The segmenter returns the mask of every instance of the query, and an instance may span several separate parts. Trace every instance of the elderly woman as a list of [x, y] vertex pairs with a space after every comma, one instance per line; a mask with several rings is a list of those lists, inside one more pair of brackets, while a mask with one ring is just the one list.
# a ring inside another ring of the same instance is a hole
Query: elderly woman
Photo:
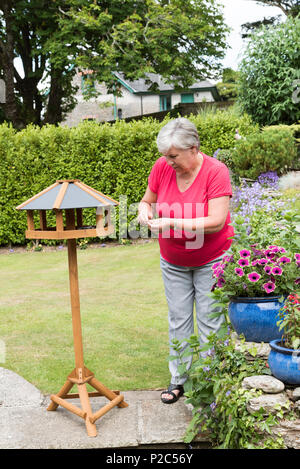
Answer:
[[[161, 257], [160, 261], [169, 313], [169, 335], [171, 355], [176, 355], [172, 346], [173, 339], [184, 340], [194, 333], [193, 313], [195, 304], [197, 325], [200, 344], [204, 344], [209, 334], [218, 330], [222, 321], [221, 317], [210, 318], [211, 313], [217, 311], [212, 299], [207, 296], [213, 286], [212, 265], [220, 260], [231, 244], [230, 238], [234, 233], [230, 224], [229, 201], [232, 193], [228, 169], [223, 163], [199, 151], [199, 139], [196, 127], [188, 119], [180, 118], [171, 121], [160, 130], [157, 139], [158, 150], [162, 155], [155, 163], [149, 176], [147, 189], [139, 205], [138, 221], [142, 224], [148, 225], [151, 231], [158, 234]], [[161, 395], [162, 402], [170, 404], [177, 401], [184, 391], [185, 376], [181, 376], [178, 370], [179, 360], [175, 358], [169, 365], [171, 376], [170, 386]], [[187, 360], [187, 369], [191, 366], [191, 356]], [[156, 212], [159, 218], [153, 218]]]

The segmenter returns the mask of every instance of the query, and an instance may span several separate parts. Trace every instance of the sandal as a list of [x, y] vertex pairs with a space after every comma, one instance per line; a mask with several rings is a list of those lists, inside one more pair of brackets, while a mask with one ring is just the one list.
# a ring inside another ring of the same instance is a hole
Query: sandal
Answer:
[[[167, 390], [162, 392], [161, 395], [161, 401], [166, 404], [170, 404], [176, 402], [184, 393], [184, 388], [182, 385], [170, 384]], [[171, 394], [173, 397], [171, 399], [165, 398], [162, 397], [163, 394]], [[174, 390], [179, 390], [179, 392], [177, 396], [173, 391], [176, 391]]]

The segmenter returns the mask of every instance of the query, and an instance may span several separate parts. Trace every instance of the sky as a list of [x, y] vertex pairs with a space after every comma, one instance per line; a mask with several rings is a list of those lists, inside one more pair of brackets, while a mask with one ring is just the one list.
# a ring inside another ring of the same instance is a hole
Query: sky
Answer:
[[245, 41], [242, 40], [241, 35], [241, 25], [248, 22], [252, 22], [268, 17], [276, 16], [282, 14], [283, 19], [285, 17], [279, 7], [271, 7], [262, 5], [250, 0], [218, 0], [219, 3], [224, 6], [224, 16], [226, 24], [233, 29], [228, 38], [228, 43], [232, 48], [227, 50], [223, 63], [224, 68], [230, 68], [237, 70], [240, 59], [239, 55], [242, 51]]

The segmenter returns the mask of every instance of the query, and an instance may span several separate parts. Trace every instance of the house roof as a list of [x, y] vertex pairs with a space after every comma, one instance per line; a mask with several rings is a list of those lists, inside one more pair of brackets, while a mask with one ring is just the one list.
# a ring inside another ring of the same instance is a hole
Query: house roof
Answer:
[[59, 180], [39, 193], [24, 202], [15, 209], [20, 210], [35, 210], [66, 209], [80, 208], [97, 207], [103, 207], [111, 205], [118, 205], [118, 202], [96, 190], [78, 180]]
[[[147, 84], [145, 79], [141, 78], [136, 80], [131, 80], [125, 79], [124, 74], [117, 72], [113, 72], [116, 77], [120, 83], [128, 89], [131, 93], [138, 94], [152, 94], [155, 92], [150, 89], [151, 84]], [[218, 94], [216, 86], [207, 80], [196, 82], [192, 85], [185, 91], [205, 91], [210, 90], [214, 96], [214, 97]], [[170, 84], [167, 84], [159, 74], [152, 73], [148, 73], [147, 76], [152, 83], [157, 83], [159, 92], [174, 91], [174, 86]]]

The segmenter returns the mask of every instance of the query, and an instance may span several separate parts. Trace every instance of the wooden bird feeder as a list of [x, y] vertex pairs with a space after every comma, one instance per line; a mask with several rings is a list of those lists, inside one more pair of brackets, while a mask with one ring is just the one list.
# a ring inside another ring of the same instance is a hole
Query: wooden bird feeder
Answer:
[[[95, 421], [115, 406], [122, 407], [129, 406], [124, 400], [124, 396], [117, 391], [111, 391], [95, 378], [94, 374], [86, 368], [84, 364], [80, 310], [80, 297], [79, 293], [76, 239], [86, 237], [108, 236], [115, 230], [111, 222], [110, 211], [112, 206], [118, 205], [118, 202], [96, 190], [77, 180], [59, 180], [17, 207], [16, 210], [26, 210], [28, 229], [26, 233], [26, 238], [33, 239], [67, 239], [71, 305], [75, 360], [75, 367], [58, 393], [50, 396], [52, 402], [46, 410], [55, 411], [59, 405], [84, 419], [88, 436], [97, 436]], [[82, 208], [97, 208], [95, 226], [84, 226]], [[89, 397], [104, 396], [111, 401], [96, 412], [92, 412]], [[56, 219], [56, 227], [48, 227], [46, 216], [47, 210], [54, 210]], [[39, 211], [40, 226], [36, 228], [33, 215], [35, 210]], [[66, 400], [73, 398], [80, 398], [81, 409]], [[88, 392], [86, 386], [88, 382], [97, 392]], [[69, 393], [75, 383], [78, 388], [78, 393]]]

